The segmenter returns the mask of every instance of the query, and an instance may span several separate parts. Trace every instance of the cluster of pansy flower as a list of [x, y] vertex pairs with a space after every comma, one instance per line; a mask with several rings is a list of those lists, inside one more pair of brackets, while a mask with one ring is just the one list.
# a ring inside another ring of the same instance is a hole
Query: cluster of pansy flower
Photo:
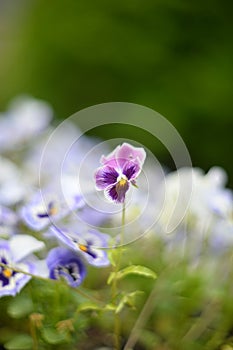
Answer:
[[[121, 207], [126, 201], [130, 188], [137, 187], [137, 180], [145, 163], [146, 153], [143, 148], [124, 143], [116, 147], [114, 151], [108, 154], [108, 150], [103, 148], [97, 152], [89, 153], [97, 143], [81, 134], [77, 127], [69, 121], [61, 128], [54, 128], [50, 125], [52, 110], [46, 103], [30, 98], [22, 98], [15, 101], [6, 113], [0, 116], [0, 160], [1, 164], [0, 181], [0, 296], [17, 294], [33, 275], [64, 280], [73, 287], [79, 286], [85, 278], [87, 264], [97, 267], [104, 267], [110, 264], [107, 253], [107, 249], [112, 238], [98, 229], [112, 217], [104, 207], [99, 211], [88, 204], [100, 191], [104, 192], [105, 200]], [[153, 186], [149, 188], [154, 194], [140, 225], [132, 226], [135, 231], [140, 230], [150, 222], [155, 222], [155, 233], [165, 242], [164, 246], [176, 250], [189, 235], [191, 246], [198, 250], [202, 243], [204, 235], [208, 235], [208, 244], [214, 252], [233, 244], [233, 226], [232, 222], [233, 204], [232, 192], [225, 188], [226, 176], [221, 168], [213, 168], [206, 175], [199, 169], [187, 168], [165, 175], [165, 181], [147, 167], [146, 175]], [[131, 216], [130, 209], [137, 207], [141, 210], [145, 194], [145, 186], [140, 186], [127, 209], [127, 217]], [[82, 165], [84, 172], [84, 182], [85, 194], [77, 179], [77, 174]], [[175, 222], [172, 233], [167, 234], [167, 224]], [[178, 197], [186, 204], [180, 208], [176, 208]], [[46, 150], [41, 164], [41, 157], [45, 146], [49, 139], [49, 146]], [[58, 179], [59, 170], [62, 169], [62, 176]], [[33, 236], [41, 235], [40, 241]], [[92, 155], [84, 160], [86, 154]], [[48, 251], [46, 246], [53, 247]], [[40, 183], [37, 182], [40, 173]]]
[[[0, 138], [1, 169], [0, 178], [0, 296], [9, 295], [15, 295], [34, 276], [65, 280], [72, 287], [80, 286], [86, 275], [86, 263], [99, 267], [108, 266], [109, 262], [106, 251], [102, 248], [107, 248], [109, 236], [98, 231], [85, 224], [85, 220], [90, 224], [99, 224], [105, 219], [105, 215], [97, 216], [94, 210], [86, 205], [77, 183], [76, 172], [84, 156], [93, 145], [93, 141], [86, 138], [81, 139], [82, 146], [70, 151], [71, 156], [67, 161], [62, 179], [62, 191], [60, 187], [60, 180], [54, 174], [64, 159], [59, 159], [62, 150], [67, 150], [72, 142], [79, 138], [81, 134], [75, 125], [67, 123], [59, 133], [48, 151], [45, 165], [40, 170], [39, 166], [44, 146], [49, 137], [55, 130], [50, 125], [52, 110], [45, 102], [26, 97], [14, 101], [7, 112], [1, 115], [0, 120], [1, 133]], [[70, 214], [77, 211], [84, 218], [84, 222], [76, 220], [69, 220]], [[47, 251], [46, 240], [49, 240], [49, 246], [54, 248]], [[98, 159], [96, 154], [93, 164], [98, 164]], [[94, 172], [85, 164], [89, 173]], [[87, 186], [87, 192], [91, 192], [90, 186]], [[40, 183], [38, 183], [38, 176], [40, 172]], [[92, 174], [93, 188], [94, 192], [94, 180]]]
[[[177, 171], [171, 173], [166, 176], [165, 187], [166, 197], [161, 215], [157, 223], [157, 231], [161, 236], [169, 252], [181, 252], [192, 259], [196, 263], [201, 260], [199, 258], [204, 255], [206, 258], [218, 255], [224, 255], [227, 251], [231, 251], [233, 244], [233, 192], [229, 189], [225, 187], [227, 180], [227, 176], [224, 170], [218, 167], [213, 167], [205, 174], [200, 168], [182, 168]], [[174, 224], [171, 232], [167, 233], [168, 223]], [[177, 207], [178, 198], [185, 204]], [[212, 263], [218, 261], [211, 258]], [[165, 255], [167, 253], [165, 248]]]

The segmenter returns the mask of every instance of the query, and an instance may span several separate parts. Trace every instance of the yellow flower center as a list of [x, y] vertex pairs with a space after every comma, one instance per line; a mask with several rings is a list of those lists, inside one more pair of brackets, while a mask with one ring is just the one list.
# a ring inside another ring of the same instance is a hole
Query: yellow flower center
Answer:
[[3, 273], [4, 277], [5, 277], [9, 279], [12, 275], [12, 270], [8, 269], [4, 269], [2, 273]]
[[87, 252], [88, 250], [87, 246], [83, 245], [84, 244], [80, 244], [78, 245], [80, 250], [84, 252]]
[[124, 174], [120, 174], [117, 179], [117, 187], [120, 188], [118, 187], [123, 187], [127, 184], [128, 180], [126, 176]]
[[121, 186], [125, 186], [126, 182], [127, 184], [127, 179], [123, 178], [121, 178], [119, 182], [118, 180], [118, 185]]
[[56, 206], [52, 206], [49, 211], [49, 215], [52, 215], [50, 216], [55, 215], [58, 213], [58, 208]]

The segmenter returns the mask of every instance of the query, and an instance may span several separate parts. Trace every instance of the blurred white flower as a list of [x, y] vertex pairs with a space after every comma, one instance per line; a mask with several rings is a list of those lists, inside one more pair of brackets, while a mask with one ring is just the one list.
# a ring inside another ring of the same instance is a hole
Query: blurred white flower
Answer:
[[226, 181], [226, 174], [224, 170], [218, 167], [212, 167], [206, 175], [201, 169], [195, 168], [182, 168], [166, 176], [165, 187], [165, 200], [163, 212], [159, 221], [162, 228], [166, 231], [166, 229], [168, 222], [175, 222], [174, 230], [180, 224], [186, 220], [189, 224], [201, 226], [212, 218], [218, 213], [226, 217], [230, 213], [232, 206], [232, 196], [229, 191], [224, 188]]
[[23, 175], [20, 169], [14, 163], [7, 159], [0, 156], [1, 171], [0, 174], [0, 204], [8, 206], [14, 205], [24, 199], [26, 195], [30, 192], [30, 186], [26, 183]]
[[7, 112], [1, 115], [0, 120], [0, 127], [1, 131], [0, 138], [0, 151], [12, 150], [16, 149], [35, 137], [45, 129], [51, 121], [53, 113], [51, 107], [46, 102], [42, 101], [26, 96], [22, 96], [12, 101]]

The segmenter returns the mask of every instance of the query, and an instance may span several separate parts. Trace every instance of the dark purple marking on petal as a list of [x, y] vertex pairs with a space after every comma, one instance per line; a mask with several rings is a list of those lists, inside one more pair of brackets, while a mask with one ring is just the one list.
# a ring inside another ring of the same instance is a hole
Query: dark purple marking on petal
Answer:
[[97, 258], [97, 254], [92, 251], [91, 248], [91, 243], [87, 242], [87, 244], [86, 245], [80, 244], [78, 244], [79, 249], [83, 252], [89, 255], [93, 258], [95, 259]]
[[117, 184], [107, 189], [107, 196], [115, 202], [118, 203], [123, 203], [125, 200], [125, 195], [129, 188], [129, 182], [126, 180], [120, 180]]
[[46, 212], [42, 213], [38, 213], [37, 216], [37, 217], [42, 218], [48, 218], [50, 216], [54, 215], [56, 213], [56, 209], [55, 204], [52, 200], [48, 205], [48, 210]]
[[100, 190], [102, 190], [111, 185], [115, 184], [117, 181], [118, 175], [119, 175], [117, 171], [113, 168], [108, 166], [104, 166], [104, 167], [98, 169], [95, 175], [96, 185], [96, 187]]
[[110, 186], [106, 191], [106, 194], [108, 198], [115, 202], [117, 202], [118, 196], [116, 189], [116, 185], [112, 185], [114, 186]]
[[141, 169], [140, 165], [136, 162], [127, 162], [124, 167], [123, 172], [123, 173], [127, 178], [129, 181], [136, 178], [139, 174], [141, 170]]
[[118, 195], [118, 200], [121, 204], [122, 203], [125, 201], [125, 197], [127, 190], [128, 192], [129, 187], [129, 183], [128, 181], [123, 179], [124, 180], [120, 180], [116, 185], [116, 191]]
[[[0, 276], [1, 286], [3, 287], [10, 284], [10, 279], [13, 278], [16, 273], [16, 272], [12, 270], [6, 266], [7, 267], [1, 267], [0, 270]], [[4, 264], [7, 264], [7, 262], [2, 260], [1, 258], [0, 262]]]
[[49, 253], [47, 259], [47, 264], [50, 272], [49, 275], [51, 279], [57, 279], [64, 278], [70, 286], [76, 287], [80, 285], [86, 274], [86, 270], [85, 266], [79, 256], [74, 252], [65, 248], [56, 247], [52, 249]]

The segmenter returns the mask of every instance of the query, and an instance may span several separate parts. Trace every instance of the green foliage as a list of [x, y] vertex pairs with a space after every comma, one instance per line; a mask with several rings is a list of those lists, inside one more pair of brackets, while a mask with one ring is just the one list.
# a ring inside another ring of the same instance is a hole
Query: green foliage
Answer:
[[[231, 347], [233, 343], [232, 331], [233, 327], [232, 286], [232, 279], [233, 271], [230, 263], [231, 253], [218, 259], [218, 264], [210, 264], [207, 256], [201, 256], [197, 267], [188, 264], [186, 259], [178, 258], [175, 252], [165, 256], [156, 239], [152, 237], [149, 246], [147, 240], [138, 242], [122, 256], [122, 263], [124, 267], [129, 260], [136, 260], [137, 264], [119, 270], [118, 296], [113, 301], [109, 288], [104, 277], [96, 285], [92, 280], [92, 289], [84, 288], [71, 289], [61, 283], [38, 281], [33, 280], [14, 298], [1, 298], [0, 344], [4, 344], [6, 349], [33, 349], [32, 344], [37, 344], [39, 349], [66, 349], [71, 350], [77, 347], [81, 349], [96, 348], [103, 346], [111, 348], [113, 344], [112, 340], [115, 314], [119, 318], [122, 331], [122, 341], [126, 342], [130, 335], [138, 318], [141, 322], [136, 334], [138, 338], [136, 344], [135, 349], [151, 350], [151, 348], [164, 348], [170, 350], [216, 350]], [[87, 276], [86, 286], [90, 283]], [[228, 276], [225, 269], [228, 265]], [[135, 251], [139, 252], [135, 258]], [[143, 265], [151, 267], [145, 269]], [[157, 271], [157, 277], [153, 271]]]
[[77, 309], [77, 313], [81, 312], [90, 311], [100, 311], [102, 309], [101, 306], [95, 303], [91, 302], [83, 302], [83, 303], [79, 305]]
[[141, 295], [145, 293], [142, 291], [135, 291], [133, 292], [124, 294], [117, 306], [115, 311], [116, 313], [120, 313], [123, 309], [126, 305], [127, 306], [134, 309], [136, 308], [136, 297], [140, 296]]
[[42, 337], [46, 343], [54, 345], [59, 344], [61, 344], [69, 342], [69, 338], [68, 338], [66, 333], [58, 331], [56, 328], [52, 327], [47, 327], [42, 329]]
[[6, 343], [5, 342], [4, 347], [8, 350], [23, 350], [32, 349], [32, 345], [33, 343], [32, 339], [29, 335], [25, 334], [21, 334], [14, 337]]
[[16, 298], [12, 299], [12, 300], [9, 304], [7, 311], [9, 315], [13, 318], [19, 319], [29, 315], [33, 310], [33, 304], [31, 299], [27, 296], [23, 294], [21, 295], [20, 295]]
[[144, 266], [135, 265], [131, 265], [117, 272], [112, 272], [109, 276], [107, 283], [110, 284], [112, 283], [114, 279], [119, 280], [129, 275], [138, 275], [143, 276], [149, 278], [156, 279], [157, 276], [156, 276], [155, 272], [148, 268]]
[[[65, 118], [83, 108], [94, 104], [112, 101], [125, 101], [137, 103], [153, 108], [168, 118], [180, 132], [189, 148], [194, 164], [206, 170], [214, 164], [222, 165], [232, 177], [231, 159], [225, 149], [233, 149], [231, 133], [233, 124], [232, 81], [232, 71], [233, 53], [232, 42], [233, 26], [231, 17], [232, 11], [232, 2], [225, 0], [201, 1], [189, 2], [177, 0], [161, 1], [113, 1], [110, 6], [107, 0], [95, 2], [70, 0], [62, 3], [55, 1], [36, 0], [29, 4], [26, 2], [18, 4], [2, 6], [0, 14], [3, 49], [0, 61], [0, 74], [2, 85], [0, 93], [0, 103], [3, 110], [6, 103], [17, 94], [28, 93], [48, 101], [55, 107], [56, 115], [60, 118]], [[100, 130], [94, 130], [102, 137], [125, 137], [143, 140], [155, 153], [159, 160], [170, 166], [173, 165], [166, 150], [153, 139], [143, 136], [136, 130], [122, 127], [120, 131], [115, 127], [109, 126]]]

